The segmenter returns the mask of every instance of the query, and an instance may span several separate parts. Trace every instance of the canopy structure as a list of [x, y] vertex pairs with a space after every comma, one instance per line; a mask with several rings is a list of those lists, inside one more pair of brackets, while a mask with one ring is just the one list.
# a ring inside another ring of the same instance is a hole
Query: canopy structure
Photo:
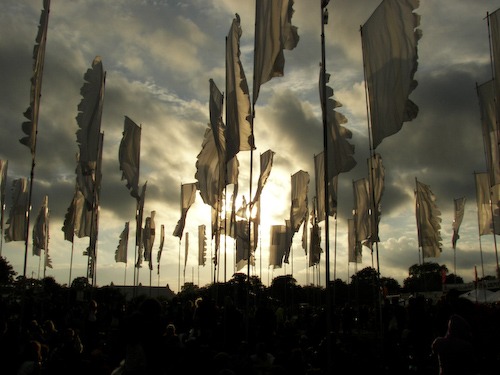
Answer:
[[491, 291], [487, 289], [482, 288], [478, 288], [467, 292], [460, 295], [461, 298], [464, 298], [476, 303], [487, 303], [496, 302], [500, 301], [500, 293]]

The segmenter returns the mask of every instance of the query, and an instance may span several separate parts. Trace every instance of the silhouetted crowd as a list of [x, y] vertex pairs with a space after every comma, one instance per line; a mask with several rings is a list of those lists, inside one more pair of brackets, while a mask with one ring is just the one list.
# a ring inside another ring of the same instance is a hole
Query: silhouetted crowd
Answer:
[[[430, 301], [419, 295], [403, 302], [399, 298], [387, 299], [379, 306], [359, 306], [355, 304], [333, 305], [328, 323], [325, 308], [302, 304], [288, 309], [276, 300], [264, 299], [241, 308], [227, 295], [220, 307], [210, 298], [183, 300], [177, 297], [169, 302], [147, 297], [119, 306], [93, 300], [68, 306], [63, 316], [53, 317], [33, 314], [29, 320], [20, 319], [20, 311], [1, 301], [0, 374], [110, 374], [114, 375], [165, 374], [263, 375], [272, 374], [298, 374], [361, 373], [366, 371], [385, 374], [498, 374], [500, 370], [500, 305], [473, 304], [451, 291], [439, 301]], [[328, 336], [327, 327], [332, 327]]]

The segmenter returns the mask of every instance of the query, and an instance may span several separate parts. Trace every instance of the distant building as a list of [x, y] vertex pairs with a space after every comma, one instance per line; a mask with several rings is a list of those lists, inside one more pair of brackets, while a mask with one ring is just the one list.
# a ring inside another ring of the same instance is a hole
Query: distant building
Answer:
[[173, 299], [176, 295], [170, 288], [168, 283], [165, 287], [151, 286], [151, 287], [140, 284], [137, 286], [126, 285], [126, 286], [113, 285], [113, 287], [117, 289], [124, 295], [126, 300], [129, 301], [133, 298], [139, 296], [144, 295], [148, 297], [160, 297], [165, 299], [169, 301]]

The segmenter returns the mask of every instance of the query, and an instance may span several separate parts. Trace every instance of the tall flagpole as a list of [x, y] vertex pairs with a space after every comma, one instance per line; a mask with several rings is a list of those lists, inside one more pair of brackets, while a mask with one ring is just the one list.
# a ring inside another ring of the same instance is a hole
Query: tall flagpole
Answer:
[[[495, 77], [495, 65], [493, 53], [493, 48], [491, 34], [490, 19], [490, 15], [487, 11], [486, 20], [487, 18], [488, 39], [489, 43], [490, 63], [491, 71], [493, 79], [497, 79], [499, 77]], [[492, 207], [493, 231], [494, 244], [496, 261], [496, 275], [497, 279], [500, 279], [500, 268], [498, 254], [496, 237], [495, 228], [495, 224], [493, 212], [493, 207]], [[495, 99], [495, 111], [497, 126], [499, 121], [498, 117], [500, 113], [499, 104]], [[490, 188], [490, 196], [492, 197], [493, 193]], [[490, 199], [490, 204], [492, 205], [492, 199]], [[477, 89], [477, 83], [476, 85], [476, 91]], [[490, 185], [491, 187], [491, 180]], [[488, 158], [485, 159], [488, 160]]]
[[[28, 202], [25, 220], [25, 249], [23, 271], [23, 277], [26, 277], [29, 238], [30, 215], [31, 209], [34, 173], [35, 165], [38, 127], [39, 109], [41, 94], [45, 53], [46, 40], [47, 36], [48, 20], [50, 12], [50, 1], [46, 2], [47, 8], [45, 21], [43, 18], [43, 12], [40, 21], [39, 28], [46, 28], [41, 34], [43, 38], [35, 47], [37, 52], [35, 56], [34, 67], [31, 90], [33, 94], [30, 94], [32, 102], [24, 115], [32, 122], [28, 123], [34, 130], [34, 134], [31, 134], [31, 128], [27, 133], [28, 137], [20, 139], [21, 143], [29, 147], [31, 151], [32, 160], [31, 165], [29, 191], [28, 198]], [[32, 107], [34, 103], [35, 108]]]
[[[481, 262], [482, 274], [483, 280], [485, 276], [484, 270], [483, 253], [482, 249], [481, 232], [480, 221], [481, 223], [480, 216], [480, 210], [479, 203], [476, 198], [477, 212], [478, 232], [479, 242], [480, 258]], [[478, 189], [477, 183], [477, 179], [475, 176], [476, 194], [477, 196], [477, 187]], [[474, 176], [478, 173], [474, 172]]]
[[328, 13], [327, 6], [330, 0], [322, 0], [320, 4], [321, 30], [321, 51], [322, 101], [321, 105], [323, 110], [322, 113], [323, 133], [324, 157], [324, 172], [325, 216], [325, 277], [326, 299], [326, 320], [327, 356], [327, 373], [331, 373], [332, 365], [332, 358], [331, 354], [332, 346], [332, 308], [330, 278], [330, 259], [329, 236], [329, 225], [330, 207], [329, 203], [328, 164], [328, 138], [326, 100], [326, 70], [325, 41], [324, 26], [328, 21]]
[[0, 177], [1, 181], [0, 196], [1, 196], [0, 203], [0, 240], [0, 256], [2, 256], [3, 245], [4, 229], [4, 225], [5, 203], [4, 204], [5, 197], [5, 193], [4, 189], [6, 184], [7, 171], [8, 165], [8, 160], [4, 161], [0, 159], [0, 167], [1, 165], [0, 171], [1, 175]]
[[[372, 167], [374, 155], [374, 150], [372, 138], [372, 128], [368, 95], [369, 97], [367, 82], [365, 61], [364, 54], [364, 50], [362, 47], [363, 61], [363, 68], [365, 88], [365, 98], [368, 130], [368, 134], [370, 158], [370, 165], [369, 169], [371, 190], [370, 194], [371, 196], [370, 208], [373, 216], [373, 221], [378, 228], [378, 226], [378, 208], [374, 206], [375, 199], [373, 174]], [[378, 229], [377, 230], [377, 238], [374, 238], [375, 245], [376, 267], [376, 272], [377, 300], [379, 320], [379, 332], [380, 340], [383, 341], [383, 329], [382, 306], [380, 282], [380, 270], [378, 238]], [[373, 244], [371, 248], [372, 264], [373, 269]], [[361, 26], [360, 29], [361, 37], [364, 29]]]

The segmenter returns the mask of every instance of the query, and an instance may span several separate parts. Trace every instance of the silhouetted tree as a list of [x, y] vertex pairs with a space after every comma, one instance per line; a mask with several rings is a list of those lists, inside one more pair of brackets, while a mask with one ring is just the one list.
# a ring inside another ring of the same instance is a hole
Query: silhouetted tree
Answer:
[[71, 288], [82, 290], [87, 288], [90, 286], [89, 282], [87, 278], [82, 276], [83, 277], [78, 277], [73, 280], [71, 284]]
[[437, 291], [442, 290], [442, 282], [443, 272], [448, 273], [447, 267], [434, 262], [425, 262], [422, 264], [414, 264], [409, 269], [409, 277], [404, 280], [404, 287], [405, 291], [413, 293], [427, 291]]
[[17, 273], [14, 270], [12, 266], [7, 260], [6, 258], [0, 256], [0, 285], [12, 284]]
[[296, 292], [298, 288], [297, 284], [297, 280], [291, 275], [281, 275], [283, 276], [278, 276], [273, 279], [270, 288], [270, 296], [282, 302], [285, 306], [289, 307], [294, 303], [294, 299]]
[[365, 268], [352, 275], [351, 278], [350, 290], [351, 296], [356, 296], [356, 297], [360, 303], [372, 304], [377, 301], [379, 291], [377, 283], [377, 272], [374, 268], [370, 267], [365, 267]]
[[387, 294], [390, 295], [400, 294], [401, 292], [401, 287], [397, 280], [393, 278], [389, 277], [381, 277], [380, 280], [382, 286]]

